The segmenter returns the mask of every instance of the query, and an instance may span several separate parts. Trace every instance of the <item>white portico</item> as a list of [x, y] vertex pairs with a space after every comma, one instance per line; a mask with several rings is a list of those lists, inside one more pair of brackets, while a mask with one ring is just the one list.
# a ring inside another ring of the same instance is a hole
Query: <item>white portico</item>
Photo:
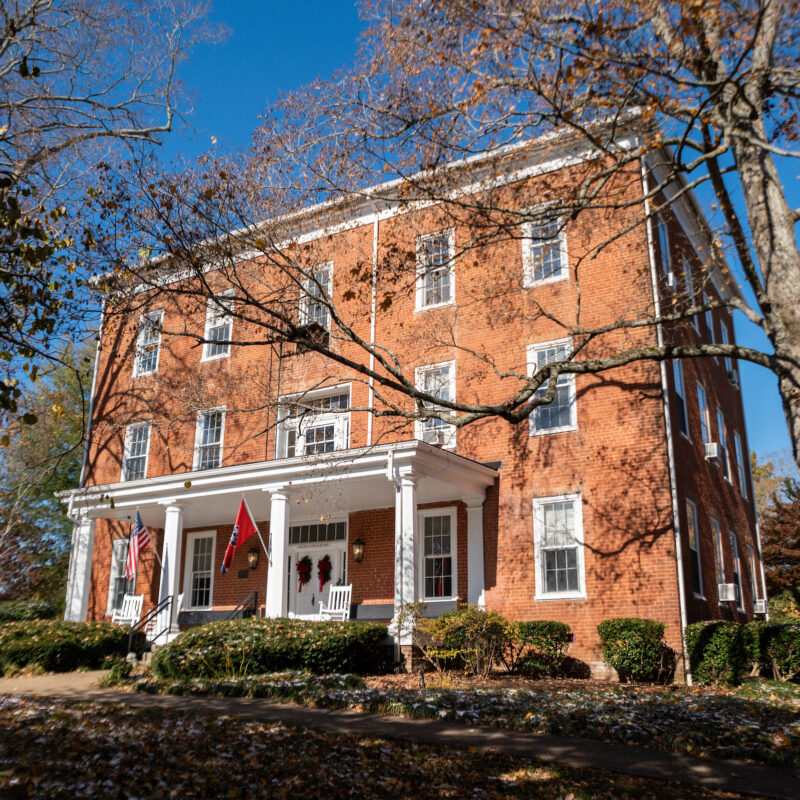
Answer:
[[[218, 602], [220, 544], [198, 555], [197, 538], [232, 524], [242, 495], [261, 526], [271, 552], [266, 577], [264, 612], [267, 616], [314, 616], [321, 596], [315, 575], [308, 586], [298, 586], [296, 563], [306, 555], [315, 565], [324, 552], [332, 562], [331, 584], [359, 581], [348, 575], [348, 552], [353, 540], [347, 523], [352, 514], [373, 509], [394, 509], [393, 560], [368, 552], [373, 572], [393, 574], [393, 600], [390, 606], [364, 608], [376, 618], [389, 618], [399, 605], [435, 595], [430, 605], [443, 611], [453, 606], [458, 593], [456, 569], [467, 572], [467, 602], [482, 605], [484, 592], [483, 507], [486, 490], [496, 481], [496, 470], [421, 441], [411, 441], [199, 471], [79, 489], [66, 493], [75, 523], [67, 593], [66, 619], [86, 620], [93, 565], [98, 568], [94, 551], [95, 528], [97, 519], [128, 520], [138, 509], [147, 527], [164, 530], [158, 596], [147, 599], [151, 602], [193, 591], [190, 568], [204, 555], [211, 571], [206, 591], [208, 612], [226, 604]], [[455, 508], [460, 502], [466, 504], [466, 525], [457, 534], [466, 541], [466, 558], [457, 563]], [[173, 633], [178, 631], [177, 612], [173, 620]], [[422, 513], [419, 506], [436, 510]], [[393, 536], [390, 526], [384, 537]]]

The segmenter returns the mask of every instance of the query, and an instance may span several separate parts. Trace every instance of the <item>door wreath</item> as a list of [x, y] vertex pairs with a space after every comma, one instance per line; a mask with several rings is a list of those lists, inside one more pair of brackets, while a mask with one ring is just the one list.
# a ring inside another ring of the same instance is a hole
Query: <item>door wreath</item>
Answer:
[[298, 577], [298, 592], [301, 592], [303, 586], [310, 581], [312, 566], [312, 562], [308, 555], [307, 555], [297, 561], [296, 566]]
[[330, 581], [332, 566], [329, 555], [325, 554], [317, 563], [319, 579], [319, 591], [323, 592], [324, 584]]

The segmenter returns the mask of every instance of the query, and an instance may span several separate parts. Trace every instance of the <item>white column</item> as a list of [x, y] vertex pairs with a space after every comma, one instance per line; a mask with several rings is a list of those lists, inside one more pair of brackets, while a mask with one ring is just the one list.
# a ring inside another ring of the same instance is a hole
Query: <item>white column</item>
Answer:
[[65, 612], [64, 618], [68, 621], [86, 621], [88, 608], [88, 602], [91, 580], [92, 563], [95, 533], [95, 520], [83, 515], [75, 525], [73, 533], [67, 584]]
[[483, 508], [484, 498], [480, 496], [465, 498], [467, 506], [467, 556], [468, 586], [467, 599], [469, 604], [485, 607], [484, 549], [483, 532]]
[[178, 597], [181, 593], [180, 578], [180, 571], [183, 529], [182, 508], [176, 504], [168, 504], [165, 510], [164, 539], [162, 551], [162, 571], [159, 592], [159, 603], [171, 594], [173, 598], [172, 608], [171, 633], [178, 634]]
[[289, 497], [284, 491], [271, 491], [270, 496], [270, 544], [271, 558], [268, 569], [265, 616], [270, 617], [287, 617], [287, 561], [289, 526]]
[[[399, 482], [395, 483], [396, 490], [395, 511], [395, 564], [394, 621], [396, 626], [398, 613], [401, 607], [415, 601], [417, 596], [416, 585], [416, 538], [417, 518], [416, 495], [416, 477], [412, 472], [401, 475]], [[410, 629], [398, 631], [397, 644], [411, 644]]]

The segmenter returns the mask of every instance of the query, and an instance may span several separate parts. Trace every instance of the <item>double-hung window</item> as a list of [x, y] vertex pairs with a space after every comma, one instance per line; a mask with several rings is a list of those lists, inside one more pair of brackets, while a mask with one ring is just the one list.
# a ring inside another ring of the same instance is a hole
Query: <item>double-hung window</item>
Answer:
[[232, 311], [233, 305], [233, 289], [209, 299], [207, 310], [204, 336], [205, 340], [203, 355], [203, 360], [208, 360], [226, 357], [230, 354], [230, 340], [232, 335], [233, 319]]
[[709, 410], [706, 391], [703, 385], [698, 382], [697, 387], [699, 415], [700, 419], [701, 435], [702, 443], [707, 444], [711, 442], [710, 433], [710, 423]]
[[279, 423], [276, 440], [276, 457], [283, 458], [318, 455], [348, 448], [350, 431], [349, 388], [336, 387], [307, 394], [286, 400], [281, 412], [282, 417]]
[[672, 269], [671, 258], [669, 233], [666, 221], [661, 214], [657, 215], [656, 224], [658, 237], [662, 268], [665, 278], [669, 275]]
[[107, 614], [110, 615], [122, 609], [124, 596], [135, 592], [135, 579], [127, 579], [125, 573], [129, 547], [129, 539], [115, 539], [113, 542], [112, 557]]
[[678, 426], [681, 433], [687, 437], [689, 436], [688, 417], [685, 386], [683, 371], [683, 366], [681, 360], [675, 359], [673, 362], [673, 369], [675, 388], [678, 400], [677, 405]]
[[730, 532], [730, 545], [732, 553], [733, 575], [735, 587], [737, 608], [741, 611], [744, 610], [742, 589], [740, 560], [737, 537], [735, 533]]
[[725, 583], [724, 574], [724, 566], [721, 529], [718, 521], [715, 517], [710, 517], [710, 522], [712, 534], [712, 539], [714, 548], [715, 570], [715, 576], [717, 585]]
[[123, 460], [122, 481], [138, 480], [145, 477], [147, 464], [151, 423], [147, 422], [127, 426]]
[[[720, 319], [720, 324], [721, 344], [727, 345], [730, 344], [730, 338], [729, 329], [727, 323], [724, 319]], [[734, 369], [732, 359], [728, 356], [724, 356], [722, 362], [728, 376], [732, 375]]]
[[[714, 344], [715, 342], [715, 335], [713, 313], [713, 309], [707, 309], [704, 314], [709, 343]], [[711, 303], [711, 297], [704, 292], [702, 296], [704, 305]]]
[[719, 441], [720, 455], [719, 461], [722, 468], [723, 474], [726, 479], [730, 480], [729, 458], [727, 446], [726, 426], [722, 411], [718, 406], [717, 411], [717, 421]]
[[417, 238], [416, 293], [416, 309], [420, 310], [454, 303], [454, 268], [455, 246], [454, 229], [450, 228], [444, 231], [428, 234]]
[[748, 497], [747, 480], [747, 466], [744, 459], [743, 451], [740, 434], [734, 430], [734, 440], [739, 486], [741, 495], [745, 501]]
[[566, 244], [566, 237], [562, 219], [554, 213], [537, 222], [528, 222], [523, 224], [523, 273], [524, 285], [528, 287], [563, 280], [568, 278]]
[[[556, 382], [555, 396], [550, 403], [537, 406], [530, 416], [530, 435], [536, 435], [573, 430], [577, 429], [575, 375], [571, 373], [560, 373]], [[556, 341], [532, 345], [528, 346], [528, 371], [530, 376], [534, 376], [537, 372], [552, 363], [566, 361], [571, 353], [571, 340], [565, 339]], [[549, 387], [550, 381], [548, 374], [544, 381], [534, 394], [535, 399], [546, 397]]]
[[184, 595], [187, 607], [193, 609], [207, 609], [212, 607], [215, 545], [216, 531], [204, 531], [187, 534], [187, 540], [186, 557], [184, 571]]
[[[417, 389], [437, 398], [451, 402], [455, 400], [455, 366], [454, 361], [440, 364], [417, 368], [415, 377]], [[447, 448], [456, 446], [456, 428], [437, 417], [431, 417], [416, 422], [415, 429], [415, 437], [425, 442]], [[422, 404], [425, 409], [435, 410], [440, 407], [434, 403], [426, 400]]]
[[[682, 257], [682, 265], [684, 280], [685, 290], [687, 298], [687, 307], [692, 307], [695, 303], [695, 290], [691, 265], [684, 254]], [[690, 323], [698, 335], [700, 334], [699, 317], [696, 313], [690, 317]]]
[[581, 495], [569, 495], [560, 497], [534, 498], [533, 506], [535, 563], [535, 599], [579, 598], [585, 596]]
[[421, 513], [421, 526], [423, 538], [423, 596], [424, 600], [451, 598], [457, 594], [456, 575], [456, 516], [455, 509], [438, 509], [434, 511]]
[[145, 314], [141, 319], [137, 335], [133, 376], [136, 377], [157, 372], [158, 367], [161, 336], [161, 326], [163, 319], [163, 310], [158, 310]]
[[222, 460], [225, 414], [225, 409], [214, 409], [200, 412], [197, 419], [195, 446], [194, 469], [198, 470], [213, 469], [221, 466]]
[[748, 563], [750, 584], [751, 596], [751, 603], [758, 599], [756, 576], [756, 563], [753, 545], [749, 544], [746, 545], [748, 554]]
[[698, 517], [695, 503], [687, 499], [686, 504], [687, 526], [687, 535], [689, 547], [690, 563], [693, 593], [699, 597], [703, 596], [702, 568], [699, 544], [699, 538]]
[[300, 321], [302, 325], [316, 324], [325, 329], [329, 329], [331, 320], [329, 306], [332, 287], [332, 261], [312, 269], [309, 277], [303, 281], [303, 287], [301, 292], [300, 311]]

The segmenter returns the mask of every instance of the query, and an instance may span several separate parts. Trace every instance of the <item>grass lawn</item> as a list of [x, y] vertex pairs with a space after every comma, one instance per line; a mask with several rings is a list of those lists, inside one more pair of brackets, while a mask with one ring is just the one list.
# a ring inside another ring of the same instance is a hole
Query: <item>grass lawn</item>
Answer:
[[591, 798], [649, 798], [682, 800], [739, 797], [732, 794], [587, 770], [545, 766], [537, 762], [482, 751], [428, 746], [287, 728], [279, 724], [262, 724], [225, 717], [200, 716], [192, 713], [1, 696], [0, 707], [0, 798], [119, 798], [149, 800], [169, 798], [300, 798], [304, 800], [342, 798], [542, 798], [548, 800], [587, 800]]

